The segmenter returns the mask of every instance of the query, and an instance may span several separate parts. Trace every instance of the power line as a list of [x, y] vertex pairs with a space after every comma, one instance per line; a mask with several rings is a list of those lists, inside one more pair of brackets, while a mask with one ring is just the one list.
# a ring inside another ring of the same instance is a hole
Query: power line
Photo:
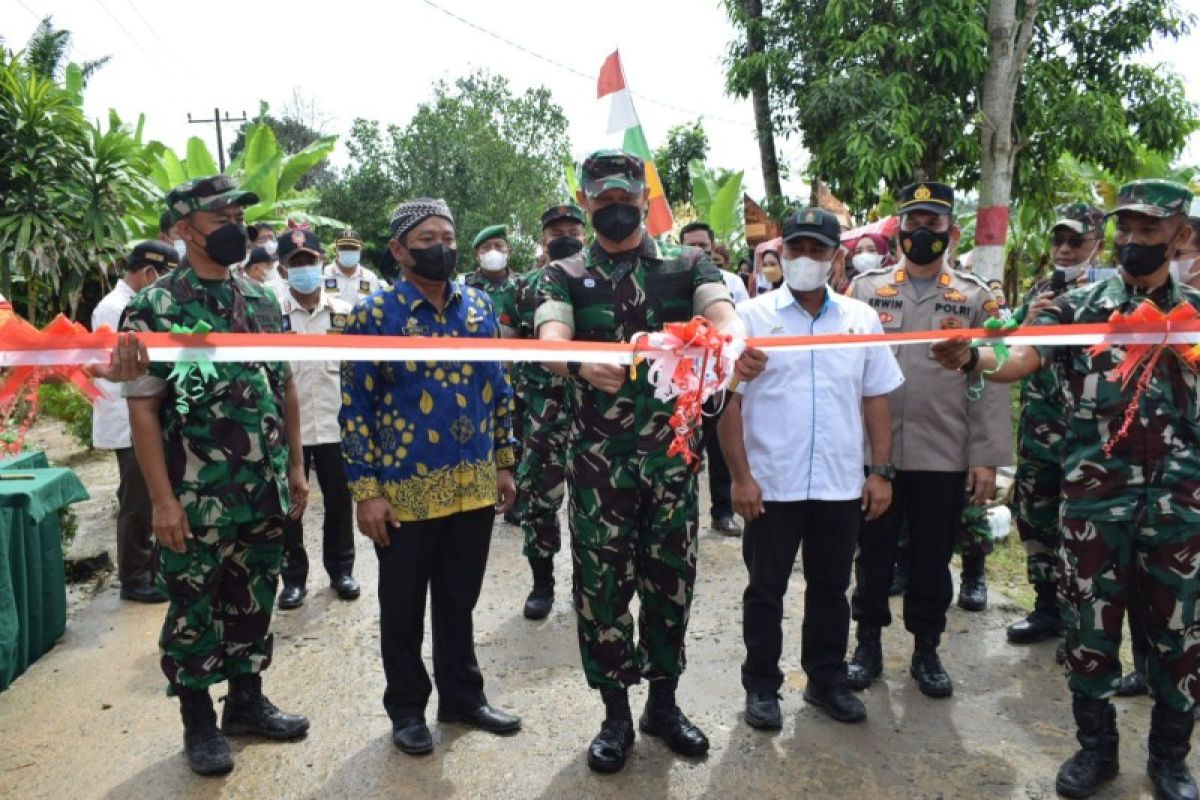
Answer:
[[97, 4], [104, 12], [131, 41], [148, 57], [153, 61], [157, 63], [159, 61], [158, 57], [148, 51], [139, 38], [133, 36], [123, 24], [108, 8], [102, 0], [96, 0]]
[[162, 36], [143, 14], [139, 10], [132, 0], [126, 0], [127, 4], [149, 32], [152, 34], [167, 53], [190, 73], [190, 66], [176, 54], [169, 44], [170, 40], [166, 37]]
[[[573, 75], [591, 82], [596, 81], [596, 76], [585, 73], [580, 70], [534, 51], [516, 42], [460, 16], [430, 0], [422, 0], [425, 4], [451, 18], [481, 33], [529, 56], [549, 64]], [[745, 122], [680, 107], [631, 90], [631, 94], [652, 104], [690, 116], [698, 116], [736, 126], [753, 130], [755, 126]]]

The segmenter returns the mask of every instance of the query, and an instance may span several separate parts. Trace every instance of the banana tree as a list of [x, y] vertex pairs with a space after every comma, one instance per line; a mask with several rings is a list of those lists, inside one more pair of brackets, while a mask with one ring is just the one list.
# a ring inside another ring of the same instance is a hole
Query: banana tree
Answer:
[[698, 160], [691, 160], [688, 165], [692, 188], [691, 206], [696, 219], [704, 222], [711, 227], [717, 240], [731, 247], [740, 246], [743, 237], [741, 207], [743, 172], [738, 171], [719, 176]]

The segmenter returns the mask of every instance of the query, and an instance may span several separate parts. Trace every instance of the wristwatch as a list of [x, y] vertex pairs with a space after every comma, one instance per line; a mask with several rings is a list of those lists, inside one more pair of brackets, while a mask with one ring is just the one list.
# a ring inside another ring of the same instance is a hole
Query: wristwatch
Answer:
[[896, 477], [896, 469], [893, 464], [889, 463], [883, 464], [874, 464], [869, 467], [868, 475], [877, 475], [890, 482]]
[[575, 378], [579, 378], [582, 365], [581, 362], [573, 361], [567, 363], [567, 371], [570, 376]]

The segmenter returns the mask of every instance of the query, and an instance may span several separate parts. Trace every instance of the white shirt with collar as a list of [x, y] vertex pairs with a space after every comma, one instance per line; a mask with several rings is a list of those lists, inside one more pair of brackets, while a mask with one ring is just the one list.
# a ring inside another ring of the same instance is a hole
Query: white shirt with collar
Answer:
[[346, 275], [335, 262], [326, 265], [323, 271], [323, 289], [326, 293], [333, 294], [353, 307], [362, 300], [382, 288], [387, 288], [387, 283], [379, 278], [373, 271], [359, 264], [351, 275]]
[[[744, 442], [752, 475], [761, 488], [765, 502], [844, 501], [860, 497], [864, 481], [864, 450], [866, 439], [862, 410], [862, 398], [887, 395], [903, 383], [903, 375], [889, 347], [882, 345], [871, 347], [772, 353], [764, 373], [741, 387]], [[838, 294], [827, 286], [825, 303], [815, 318], [802, 308], [786, 285], [741, 303], [737, 309], [752, 337], [883, 333], [878, 315], [868, 304]]]
[[[341, 406], [341, 361], [304, 361], [291, 364], [299, 401], [302, 445], [308, 446], [341, 442], [338, 414]], [[348, 323], [352, 307], [342, 300], [322, 290], [317, 307], [309, 312], [294, 298], [288, 289], [279, 298], [285, 332], [304, 334], [339, 334]]]
[[732, 302], [736, 305], [750, 298], [745, 284], [739, 276], [724, 269], [721, 269], [721, 275], [730, 293]]
[[[98, 378], [94, 382], [101, 394], [93, 403], [93, 424], [92, 439], [93, 447], [100, 449], [124, 449], [132, 446], [127, 402], [122, 393], [121, 384]], [[116, 285], [100, 302], [93, 311], [91, 325], [93, 332], [103, 325], [114, 331], [119, 331], [122, 314], [135, 295], [133, 288], [122, 278], [117, 281]]]

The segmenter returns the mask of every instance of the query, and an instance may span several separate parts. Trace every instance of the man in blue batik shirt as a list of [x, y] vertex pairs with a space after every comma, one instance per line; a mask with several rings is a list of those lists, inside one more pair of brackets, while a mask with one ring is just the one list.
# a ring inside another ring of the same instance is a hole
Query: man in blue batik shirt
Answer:
[[[438, 721], [467, 724], [497, 734], [517, 732], [521, 719], [490, 707], [483, 691], [483, 680], [474, 651], [472, 615], [482, 584], [495, 514], [509, 509], [514, 499], [512, 418], [513, 391], [501, 363], [358, 361], [343, 365], [342, 445], [360, 530], [375, 543], [380, 568], [381, 648], [387, 684], [383, 702], [393, 724], [393, 743], [410, 756], [431, 752], [434, 744], [424, 716], [432, 686], [421, 656], [426, 592], [431, 595], [434, 673], [439, 695]], [[359, 302], [346, 334], [475, 337], [498, 337], [499, 325], [487, 294], [452, 280], [457, 262], [454, 222], [443, 200], [423, 198], [401, 204], [392, 215], [389, 249], [403, 269], [404, 280]]]

